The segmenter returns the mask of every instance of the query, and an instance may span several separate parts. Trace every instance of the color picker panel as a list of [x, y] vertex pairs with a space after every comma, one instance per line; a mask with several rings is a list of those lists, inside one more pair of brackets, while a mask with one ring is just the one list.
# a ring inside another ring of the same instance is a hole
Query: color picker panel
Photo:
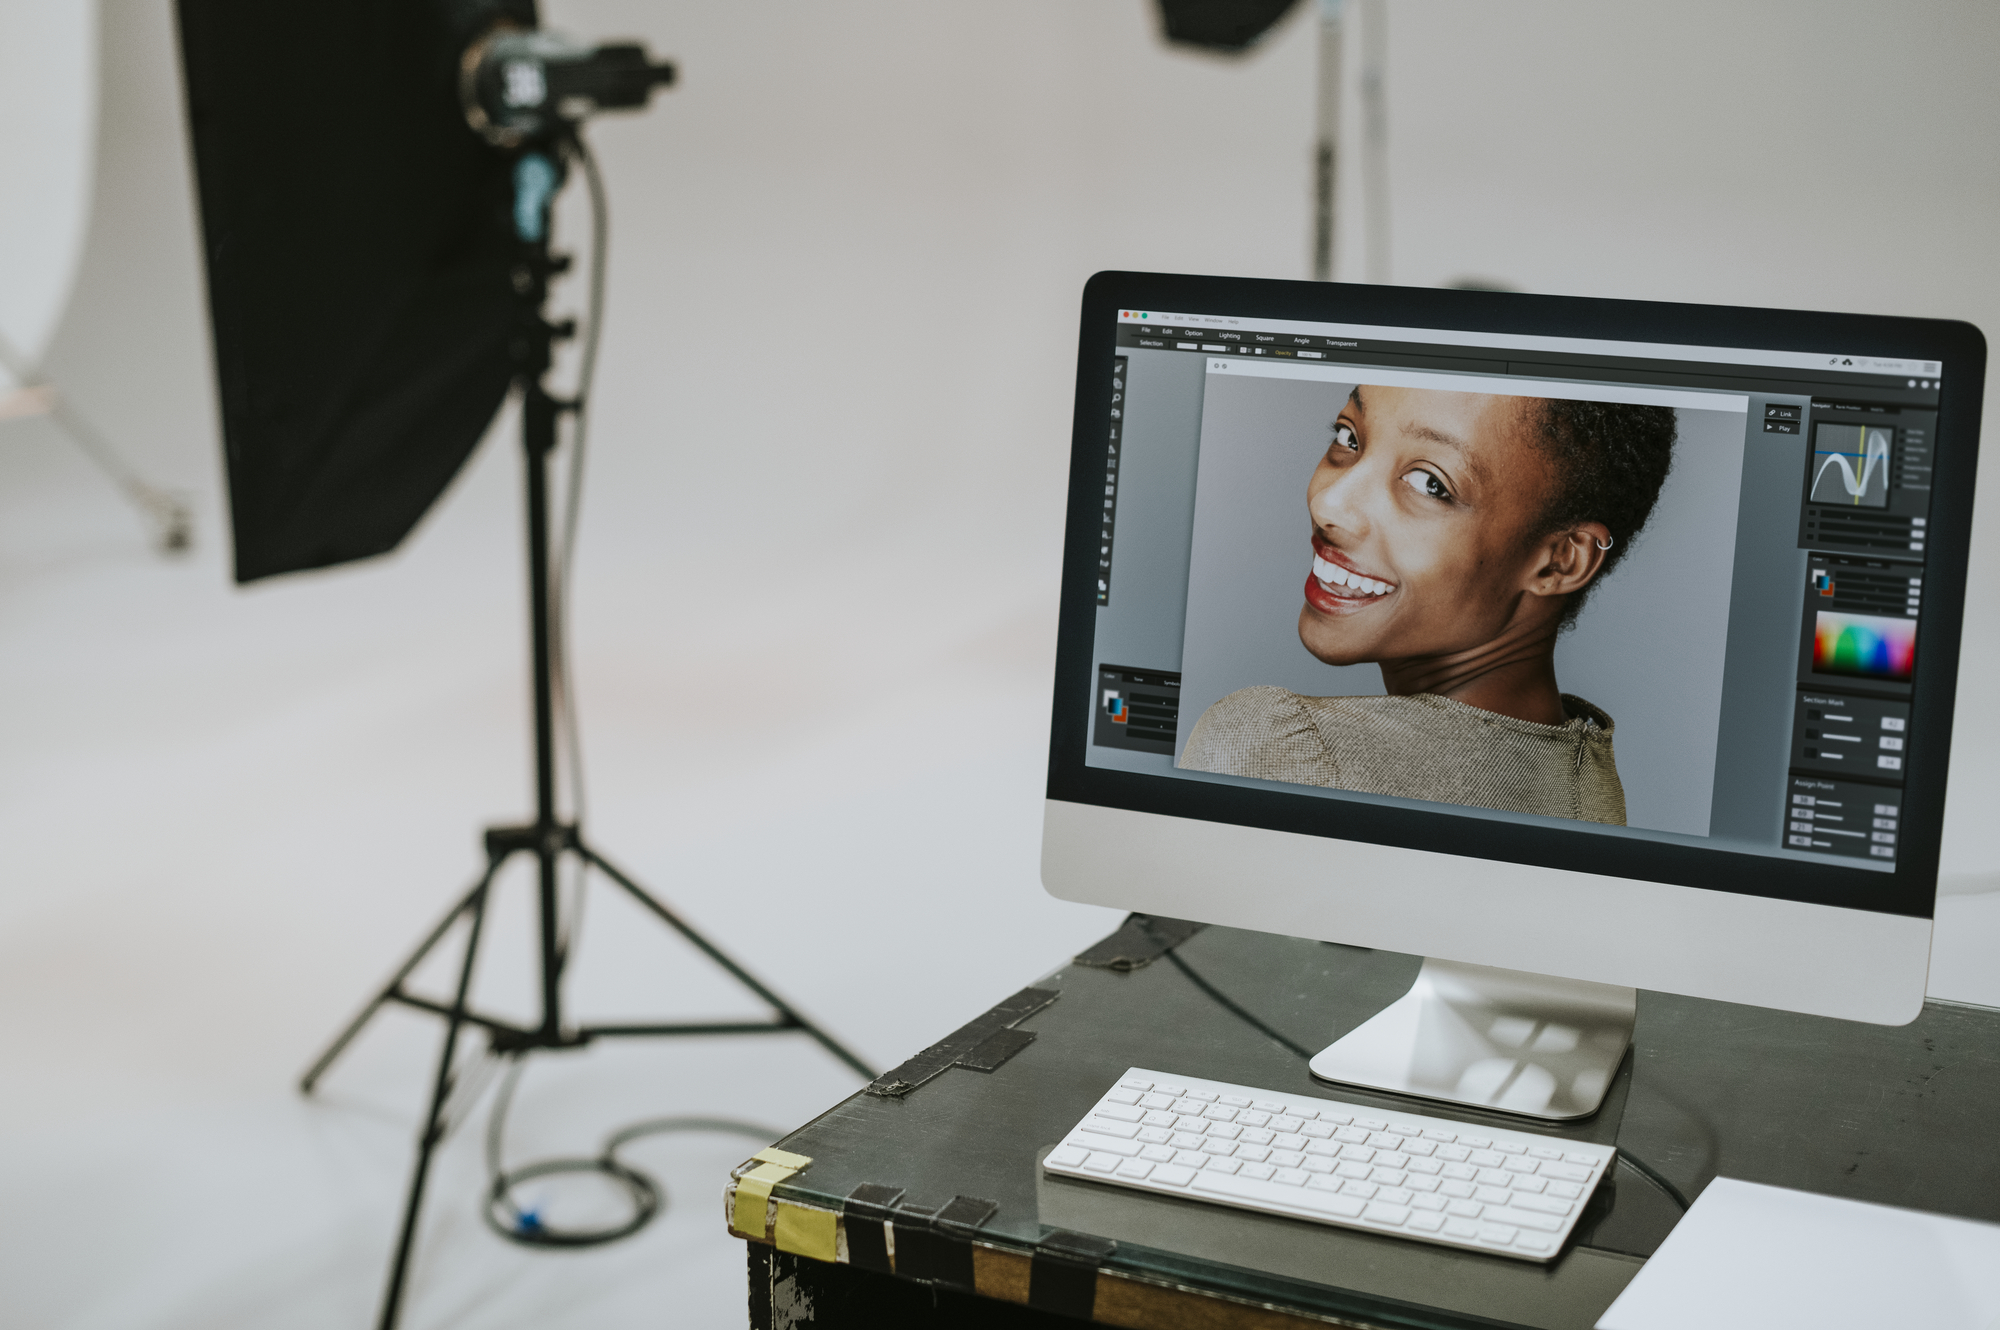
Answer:
[[1817, 614], [1812, 666], [1816, 673], [1843, 675], [1906, 682], [1912, 677], [1916, 622], [1910, 619], [1848, 614], [1823, 611]]

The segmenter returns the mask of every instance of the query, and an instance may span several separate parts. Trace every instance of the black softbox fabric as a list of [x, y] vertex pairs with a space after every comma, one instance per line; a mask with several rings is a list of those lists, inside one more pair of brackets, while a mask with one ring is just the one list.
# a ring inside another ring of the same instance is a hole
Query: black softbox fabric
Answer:
[[395, 548], [456, 474], [488, 425], [509, 386], [513, 308], [510, 161], [469, 130], [456, 99], [456, 59], [466, 40], [501, 12], [533, 24], [532, 5], [461, 0], [345, 0], [310, 6], [275, 0], [179, 0], [182, 52], [204, 235], [238, 582], [372, 556]]

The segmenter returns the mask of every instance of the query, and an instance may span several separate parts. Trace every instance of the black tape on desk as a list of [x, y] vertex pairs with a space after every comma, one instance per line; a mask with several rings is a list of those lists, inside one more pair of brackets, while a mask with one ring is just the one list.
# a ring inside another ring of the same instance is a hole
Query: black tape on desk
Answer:
[[1206, 924], [1177, 919], [1132, 913], [1128, 916], [1119, 929], [1073, 958], [1076, 964], [1124, 973], [1142, 968], [1206, 928]]
[[880, 1097], [902, 1097], [954, 1065], [991, 1072], [1033, 1041], [1033, 1033], [1012, 1028], [1061, 996], [1057, 990], [1031, 987], [1021, 990], [951, 1034], [875, 1080], [867, 1088], [867, 1093]]
[[894, 1273], [888, 1249], [885, 1225], [904, 1193], [902, 1189], [864, 1182], [849, 1194], [842, 1211], [843, 1226], [846, 1233], [850, 1264], [885, 1274]]
[[1116, 1241], [1057, 1229], [1037, 1244], [1030, 1266], [1029, 1305], [1041, 1311], [1088, 1320], [1094, 1315], [1094, 1300], [1098, 1267], [1116, 1251]]
[[[892, 1217], [895, 1240], [895, 1273], [902, 1278], [949, 1285], [972, 1291], [975, 1284], [970, 1233], [998, 1208], [993, 1202], [958, 1196], [941, 1208], [906, 1205], [897, 1208]], [[967, 1217], [975, 1220], [969, 1227], [964, 1223]]]

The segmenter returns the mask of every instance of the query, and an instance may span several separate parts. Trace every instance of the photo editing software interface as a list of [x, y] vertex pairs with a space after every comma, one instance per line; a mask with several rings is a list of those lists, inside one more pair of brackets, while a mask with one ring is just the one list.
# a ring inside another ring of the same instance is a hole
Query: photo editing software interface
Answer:
[[[1928, 738], [1912, 669], [1924, 595], [1939, 362], [1314, 323], [1121, 310], [1106, 418], [1088, 766], [1321, 796], [1360, 816], [1374, 803], [1893, 872], [1904, 815], [1904, 765]], [[1516, 524], [1561, 509], [1571, 523], [1594, 511], [1597, 486], [1627, 512], [1624, 545], [1606, 528], [1610, 549], [1553, 648], [1564, 723], [1509, 717], [1383, 682], [1399, 657], [1478, 619], [1495, 547]]]

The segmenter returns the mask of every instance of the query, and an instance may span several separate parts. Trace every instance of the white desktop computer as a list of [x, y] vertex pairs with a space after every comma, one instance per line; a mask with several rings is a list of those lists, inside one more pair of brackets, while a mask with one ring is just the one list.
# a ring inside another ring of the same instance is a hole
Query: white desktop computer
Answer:
[[1941, 320], [1104, 272], [1084, 292], [1042, 873], [1047, 890], [1065, 899], [1427, 957], [1411, 993], [1312, 1059], [1322, 1081], [1554, 1121], [1594, 1113], [1628, 1048], [1638, 987], [1887, 1025], [1913, 1020], [1924, 998], [1958, 659], [1985, 351], [1977, 329]]

